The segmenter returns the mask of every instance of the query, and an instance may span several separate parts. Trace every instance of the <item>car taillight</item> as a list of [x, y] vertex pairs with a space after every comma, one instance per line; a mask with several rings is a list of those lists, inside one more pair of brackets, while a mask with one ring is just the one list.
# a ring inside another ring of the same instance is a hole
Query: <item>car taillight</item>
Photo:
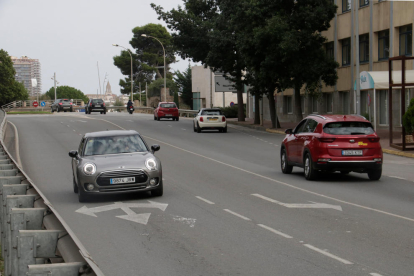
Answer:
[[381, 137], [377, 137], [375, 138], [368, 138], [369, 141], [373, 143], [379, 142], [380, 138]]
[[317, 139], [321, 142], [328, 143], [334, 142], [336, 138], [325, 138], [321, 137], [323, 138], [319, 138]]
[[103, 105], [105, 108], [105, 103], [103, 101]]
[[91, 102], [89, 106], [92, 106], [92, 102]]
[[70, 105], [72, 105], [72, 102], [70, 102]]
[[225, 122], [226, 120], [224, 116], [222, 118], [222, 122]]
[[59, 103], [59, 105], [62, 105], [62, 103]]
[[203, 122], [203, 117], [200, 117], [200, 122]]

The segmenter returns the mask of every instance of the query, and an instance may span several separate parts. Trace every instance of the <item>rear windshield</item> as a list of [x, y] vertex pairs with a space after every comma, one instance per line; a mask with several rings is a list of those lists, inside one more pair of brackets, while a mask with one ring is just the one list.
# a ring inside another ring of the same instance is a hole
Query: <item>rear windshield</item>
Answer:
[[97, 104], [98, 102], [98, 104], [103, 102], [103, 100], [101, 99], [94, 99], [91, 101], [95, 104]]
[[176, 108], [176, 107], [175, 103], [163, 103], [165, 104], [161, 104], [160, 107], [165, 108]]
[[124, 153], [143, 152], [147, 152], [148, 150], [145, 144], [139, 135], [125, 135], [123, 136], [97, 137], [89, 138], [86, 143], [85, 148], [84, 155], [87, 156], [96, 155], [115, 154]]
[[334, 123], [329, 123], [325, 125], [323, 129], [325, 133], [329, 134], [340, 135], [367, 135], [375, 133], [370, 122], [336, 122]]
[[204, 110], [201, 115], [221, 115], [221, 110]]
[[70, 100], [68, 99], [63, 99], [62, 102], [70, 102]]

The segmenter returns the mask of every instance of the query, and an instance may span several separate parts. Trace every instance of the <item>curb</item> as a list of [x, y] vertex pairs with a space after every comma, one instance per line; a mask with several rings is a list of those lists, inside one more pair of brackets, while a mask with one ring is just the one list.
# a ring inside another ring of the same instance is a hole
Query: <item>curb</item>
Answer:
[[389, 154], [401, 156], [410, 158], [414, 158], [414, 154], [405, 152], [395, 151], [396, 150], [383, 149], [383, 152]]

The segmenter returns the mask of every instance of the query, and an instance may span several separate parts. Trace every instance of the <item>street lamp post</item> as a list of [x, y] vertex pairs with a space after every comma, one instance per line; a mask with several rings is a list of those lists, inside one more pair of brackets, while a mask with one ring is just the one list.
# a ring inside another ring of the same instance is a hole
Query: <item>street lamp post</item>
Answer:
[[133, 101], [133, 62], [132, 55], [129, 49], [126, 48], [117, 44], [111, 44], [116, 47], [120, 47], [128, 51], [129, 54], [131, 59], [131, 94], [130, 98], [131, 96], [131, 101]]
[[56, 82], [57, 84], [56, 77], [56, 73], [54, 73], [54, 75], [51, 79], [55, 80], [54, 81], [54, 86], [55, 98], [55, 102], [56, 100]]
[[165, 49], [163, 45], [160, 40], [154, 37], [144, 34], [140, 35], [143, 37], [149, 37], [153, 38], [158, 41], [161, 45], [163, 49], [164, 57], [164, 100], [167, 101], [167, 97], [166, 92], [167, 88], [166, 83], [166, 60]]

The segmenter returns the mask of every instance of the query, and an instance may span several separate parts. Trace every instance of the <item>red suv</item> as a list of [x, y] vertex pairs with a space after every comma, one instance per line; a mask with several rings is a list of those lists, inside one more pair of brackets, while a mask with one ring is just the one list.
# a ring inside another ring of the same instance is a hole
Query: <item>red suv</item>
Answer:
[[283, 141], [280, 154], [281, 160], [281, 168], [283, 173], [288, 174], [292, 173], [293, 165], [304, 168], [305, 178], [309, 180], [315, 179], [319, 171], [326, 171], [330, 172], [339, 171], [343, 174], [347, 174], [352, 171], [362, 173], [367, 173], [370, 180], [379, 180], [382, 174], [382, 167], [383, 155], [381, 146], [379, 142], [380, 139], [375, 132], [370, 122], [361, 116], [355, 115], [309, 115], [298, 124], [295, 129], [288, 129], [284, 132], [287, 134]]
[[162, 118], [171, 118], [174, 120], [178, 121], [179, 119], [179, 112], [177, 107], [175, 103], [173, 102], [160, 102], [157, 107], [154, 111], [154, 120], [158, 120], [158, 121]]

